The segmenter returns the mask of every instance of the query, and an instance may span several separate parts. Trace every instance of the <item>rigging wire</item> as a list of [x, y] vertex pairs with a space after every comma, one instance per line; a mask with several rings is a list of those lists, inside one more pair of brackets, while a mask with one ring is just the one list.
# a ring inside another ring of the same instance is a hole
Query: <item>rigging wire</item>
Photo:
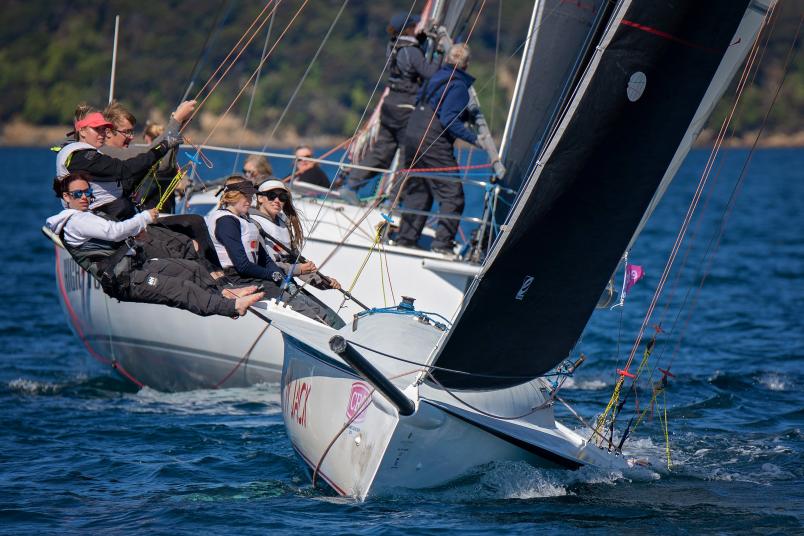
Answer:
[[[244, 134], [249, 122], [261, 74], [261, 70], [262, 66], [258, 66], [257, 72], [249, 102], [249, 103], [243, 125]], [[270, 39], [275, 19], [275, 12], [271, 14], [267, 30], [265, 39], [260, 57], [265, 56]], [[243, 143], [243, 135], [241, 135], [238, 145], [238, 151], [235, 155], [235, 158], [231, 174], [235, 174], [239, 163], [240, 153]]]
[[233, 53], [240, 48], [239, 52], [231, 61], [226, 69], [212, 86], [182, 127], [182, 132], [192, 121], [206, 102], [240, 57], [268, 20], [268, 16], [266, 16], [245, 44], [241, 48], [240, 45], [255, 25], [260, 20], [271, 5], [274, 4], [271, 15], [275, 12], [282, 0], [269, 0], [248, 28], [242, 33], [240, 38], [224, 59], [210, 76], [204, 85], [195, 96], [194, 100], [198, 100], [201, 95], [214, 79], [218, 73], [229, 60]]
[[202, 46], [201, 51], [194, 64], [190, 72], [190, 80], [182, 98], [181, 101], [186, 101], [194, 85], [200, 70], [200, 64], [202, 59], [206, 57], [208, 49], [212, 44], [211, 39], [215, 31], [218, 27], [218, 23], [223, 12], [223, 8], [227, 5], [228, 0], [221, 0], [219, 7], [209, 31]]
[[[205, 140], [201, 145], [205, 145], [212, 136], [217, 128], [226, 117], [237, 102], [240, 97], [256, 75], [256, 70], [242, 87], [225, 111], [217, 120], [208, 134]], [[258, 66], [258, 69], [262, 67], [271, 55], [277, 46], [282, 40], [290, 28], [307, 5], [310, 0], [305, 0], [288, 23], [270, 50], [267, 55], [263, 56]]]
[[350, 0], [344, 0], [341, 6], [314, 55], [301, 78], [297, 84], [291, 96], [278, 119], [272, 129], [263, 146], [262, 150], [265, 151], [268, 145], [269, 141], [273, 139], [286, 114], [295, 100], [297, 95], [309, 74], [318, 57], [323, 49], [349, 1]]

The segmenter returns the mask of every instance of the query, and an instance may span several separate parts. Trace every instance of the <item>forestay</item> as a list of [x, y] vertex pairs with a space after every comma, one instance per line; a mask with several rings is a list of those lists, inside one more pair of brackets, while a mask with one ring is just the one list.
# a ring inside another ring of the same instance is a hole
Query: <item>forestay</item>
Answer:
[[732, 38], [748, 7], [749, 0], [629, 0], [622, 1], [618, 6], [552, 137], [540, 157], [540, 162], [524, 188], [501, 235], [489, 255], [484, 271], [472, 286], [458, 318], [436, 359], [438, 366], [465, 371], [472, 375], [436, 371], [433, 375], [448, 388], [501, 389], [543, 375], [568, 356], [588, 320], [599, 297], [676, 152]]

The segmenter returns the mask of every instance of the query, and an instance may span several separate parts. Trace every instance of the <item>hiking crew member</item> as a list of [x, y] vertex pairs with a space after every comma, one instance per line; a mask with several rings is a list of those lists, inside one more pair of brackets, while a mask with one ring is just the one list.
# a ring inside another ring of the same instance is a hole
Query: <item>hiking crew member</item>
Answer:
[[[159, 222], [149, 228], [147, 240], [153, 243], [160, 242], [165, 251], [160, 257], [187, 258], [182, 252], [188, 249], [187, 245], [194, 243], [200, 254], [192, 256], [192, 260], [203, 262], [206, 269], [211, 272], [221, 269], [203, 217], [196, 214], [161, 216]], [[102, 154], [126, 161], [135, 158], [150, 148], [146, 147], [132, 147], [128, 145], [133, 138], [133, 129], [137, 122], [132, 113], [118, 102], [112, 101], [104, 111], [104, 118], [114, 126], [108, 131], [105, 143], [99, 150]], [[175, 160], [176, 149], [172, 148], [160, 159], [153, 178], [146, 176], [131, 187], [132, 192], [140, 188], [141, 199], [138, 206], [145, 209], [155, 208], [162, 196], [163, 190], [169, 186], [178, 171]], [[172, 115], [166, 132], [178, 132], [184, 123], [192, 114], [195, 108], [195, 101], [184, 101]], [[170, 194], [160, 211], [170, 213], [175, 205], [175, 196]], [[151, 141], [151, 148], [162, 142], [165, 136], [164, 132]]]
[[113, 221], [88, 211], [94, 193], [87, 173], [75, 172], [54, 181], [54, 191], [68, 206], [65, 210], [47, 219], [47, 226], [60, 237], [66, 249], [79, 265], [93, 275], [100, 282], [105, 294], [122, 301], [152, 303], [181, 308], [202, 316], [215, 314], [233, 317], [245, 314], [249, 306], [260, 300], [264, 293], [255, 293], [256, 287], [226, 290], [236, 299], [225, 298], [215, 280], [197, 263], [183, 259], [149, 259], [131, 239], [142, 231], [159, 216], [155, 209], [140, 213], [123, 221]]
[[[410, 117], [405, 135], [405, 168], [428, 168], [457, 167], [453, 146], [456, 139], [460, 138], [475, 146], [479, 137], [464, 125], [463, 121], [469, 119], [466, 109], [469, 102], [469, 88], [475, 79], [464, 70], [468, 67], [469, 49], [464, 43], [452, 46], [447, 55], [445, 65], [423, 85], [416, 108]], [[419, 177], [411, 175], [403, 187], [404, 208], [429, 212], [434, 198], [439, 202], [439, 215], [461, 216], [464, 208], [464, 194], [462, 184], [458, 182]], [[402, 214], [396, 245], [408, 247], [416, 247], [427, 219], [426, 215]], [[459, 225], [459, 219], [438, 218], [435, 238], [432, 243], [431, 250], [438, 253], [453, 254], [454, 237]]]
[[[189, 119], [195, 109], [196, 100], [182, 102], [171, 115], [167, 128], [162, 128], [157, 134], [145, 139], [147, 147], [130, 145], [134, 138], [134, 131], [137, 121], [134, 115], [117, 101], [112, 101], [103, 111], [103, 115], [113, 126], [108, 132], [106, 142], [100, 150], [103, 154], [123, 160], [131, 159], [164, 140], [165, 132], [179, 132], [185, 121]], [[153, 178], [146, 178], [143, 186], [139, 190], [137, 204], [140, 208], [147, 209], [155, 207], [159, 202], [163, 192], [171, 183], [179, 169], [176, 160], [177, 149], [173, 148], [162, 159], [161, 157]], [[161, 213], [173, 213], [175, 209], [175, 196], [169, 195], [160, 209]], [[132, 188], [137, 189], [138, 183]]]
[[[413, 110], [417, 95], [424, 80], [430, 78], [439, 68], [439, 61], [427, 61], [415, 32], [420, 17], [399, 13], [392, 18], [387, 29], [390, 37], [387, 47], [389, 77], [387, 86], [389, 91], [383, 101], [380, 111], [380, 125], [376, 141], [370, 152], [359, 164], [365, 166], [386, 169], [390, 167], [397, 149], [402, 145], [402, 139], [410, 115]], [[356, 200], [356, 195], [349, 195], [348, 190], [356, 192], [379, 173], [372, 171], [353, 169], [336, 179], [335, 187], [339, 187], [345, 178], [346, 186], [341, 190], [346, 200]]]
[[278, 180], [268, 180], [260, 185], [257, 194], [257, 211], [251, 210], [252, 220], [262, 228], [262, 236], [267, 252], [276, 263], [286, 274], [291, 274], [319, 289], [324, 290], [342, 288], [336, 278], [320, 276], [313, 261], [303, 260], [300, 254], [304, 240], [301, 222], [292, 201], [292, 194], [286, 185]]
[[98, 112], [87, 112], [88, 107], [79, 106], [76, 112], [75, 133], [75, 141], [64, 146], [57, 155], [56, 177], [62, 177], [72, 172], [85, 171], [90, 176], [91, 184], [95, 197], [89, 208], [94, 211], [101, 211], [115, 219], [128, 219], [136, 214], [135, 206], [128, 198], [128, 194], [136, 183], [144, 177], [154, 163], [166, 154], [170, 149], [179, 145], [182, 140], [178, 132], [168, 132], [164, 140], [152, 148], [133, 158], [122, 160], [105, 155], [97, 150], [105, 144], [108, 131], [114, 126]]

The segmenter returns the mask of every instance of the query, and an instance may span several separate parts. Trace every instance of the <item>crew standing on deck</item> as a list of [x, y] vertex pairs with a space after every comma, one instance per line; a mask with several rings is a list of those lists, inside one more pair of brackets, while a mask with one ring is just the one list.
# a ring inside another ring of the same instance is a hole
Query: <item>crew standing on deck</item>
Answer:
[[[465, 44], [452, 45], [447, 55], [445, 64], [422, 87], [417, 105], [409, 120], [404, 139], [406, 168], [458, 168], [454, 153], [454, 143], [459, 138], [473, 145], [478, 145], [478, 136], [463, 124], [472, 118], [467, 109], [470, 100], [469, 89], [475, 79], [466, 72], [470, 54], [469, 47]], [[464, 194], [461, 182], [419, 177], [411, 174], [403, 185], [404, 208], [426, 212], [430, 210], [434, 197], [439, 203], [439, 215], [452, 218], [439, 218], [431, 250], [435, 252], [450, 255], [454, 253], [454, 238], [464, 206]], [[427, 219], [427, 215], [406, 213], [402, 217], [395, 245], [416, 247]]]
[[[439, 70], [438, 60], [427, 61], [416, 33], [416, 26], [421, 18], [400, 12], [391, 19], [388, 31], [390, 38], [387, 49], [389, 78], [387, 87], [389, 91], [382, 104], [380, 112], [380, 126], [376, 141], [370, 153], [359, 163], [363, 166], [387, 169], [391, 164], [397, 149], [402, 146], [402, 138], [410, 115], [413, 110], [417, 95], [423, 82]], [[343, 198], [354, 201], [358, 190], [371, 179], [376, 176], [377, 172], [355, 169], [336, 179], [334, 187], [340, 187], [345, 180], [345, 184], [340, 191]]]

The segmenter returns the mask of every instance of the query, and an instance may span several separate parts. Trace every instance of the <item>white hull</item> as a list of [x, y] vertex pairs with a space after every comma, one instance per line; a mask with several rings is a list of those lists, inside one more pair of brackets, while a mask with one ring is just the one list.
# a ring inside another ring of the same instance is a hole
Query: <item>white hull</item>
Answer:
[[[398, 489], [430, 488], [447, 484], [486, 464], [502, 461], [524, 461], [536, 467], [562, 467], [572, 469], [587, 465], [622, 468], [627, 465], [623, 458], [608, 454], [556, 421], [541, 382], [533, 382], [504, 391], [455, 393], [468, 405], [457, 400], [447, 392], [430, 384], [415, 385], [420, 367], [385, 357], [362, 348], [357, 350], [417, 404], [412, 416], [400, 416], [394, 405], [327, 348], [329, 338], [338, 332], [308, 323], [282, 311], [268, 311], [273, 323], [286, 334], [285, 359], [281, 389], [284, 422], [294, 448], [318, 478], [324, 480], [339, 494], [360, 499]], [[431, 326], [424, 326], [416, 318], [396, 315], [376, 315], [360, 319], [355, 332], [348, 325], [338, 333], [350, 341], [412, 361], [424, 362], [442, 333]], [[525, 416], [511, 420], [484, 415], [469, 405], [500, 417]]]
[[[251, 313], [237, 320], [221, 317], [200, 317], [183, 310], [158, 305], [120, 302], [106, 296], [95, 281], [73, 261], [63, 248], [55, 246], [57, 290], [65, 315], [73, 331], [92, 356], [105, 365], [114, 365], [119, 373], [136, 384], [163, 391], [173, 391], [225, 387], [242, 387], [264, 382], [279, 382], [285, 345], [280, 333], [270, 326], [261, 336], [265, 322]], [[443, 256], [402, 248], [388, 247], [382, 259], [383, 274], [392, 276], [393, 296], [389, 285], [379, 288], [380, 259], [376, 251], [370, 258], [354, 290], [354, 295], [371, 308], [392, 305], [402, 294], [417, 297], [427, 310], [450, 316], [457, 310], [468, 280], [475, 274], [476, 267], [464, 263], [448, 261]], [[304, 253], [319, 264], [329, 255], [349, 225], [344, 216], [355, 217], [362, 209], [338, 203], [327, 203], [321, 222], [307, 243]], [[346, 286], [350, 284], [371, 243], [372, 226], [381, 218], [378, 213], [371, 215], [322, 271], [339, 279]], [[335, 310], [341, 306], [342, 294], [336, 291], [320, 291], [310, 288], [311, 292]], [[339, 315], [347, 321], [361, 309], [352, 301], [344, 303]], [[315, 217], [319, 204], [314, 201], [301, 204], [308, 216]], [[258, 341], [248, 357], [244, 358], [257, 337]]]

